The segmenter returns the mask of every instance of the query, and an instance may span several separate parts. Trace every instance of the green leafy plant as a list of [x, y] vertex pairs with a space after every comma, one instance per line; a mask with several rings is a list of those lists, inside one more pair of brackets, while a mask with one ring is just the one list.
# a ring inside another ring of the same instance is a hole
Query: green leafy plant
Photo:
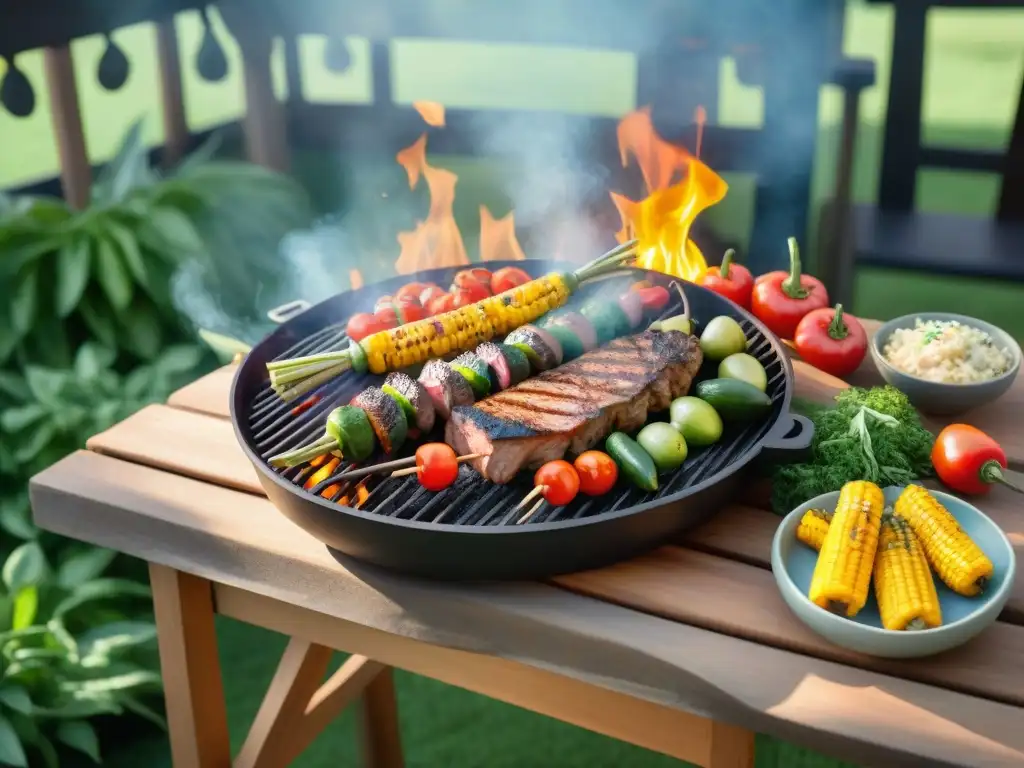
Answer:
[[115, 352], [92, 340], [80, 346], [71, 368], [55, 369], [37, 365], [26, 365], [23, 377], [0, 370], [0, 402], [4, 406], [0, 412], [0, 477], [5, 488], [13, 486], [15, 490], [0, 495], [0, 529], [19, 540], [35, 538], [37, 532], [31, 522], [24, 480], [83, 446], [89, 437], [126, 418], [145, 405], [166, 400], [170, 393], [191, 379], [205, 352], [196, 345], [183, 344], [166, 347], [152, 363], [138, 366], [125, 375], [114, 370]]
[[150, 167], [139, 121], [129, 128], [119, 150], [95, 180], [90, 207], [80, 212], [70, 210], [62, 200], [42, 197], [14, 200], [7, 196], [0, 206], [0, 294], [5, 295], [6, 322], [0, 322], [0, 365], [13, 356], [18, 364], [41, 362], [56, 367], [69, 365], [76, 347], [90, 337], [137, 360], [153, 360], [164, 346], [191, 335], [174, 302], [171, 288], [173, 276], [183, 265], [198, 265], [205, 289], [220, 296], [226, 314], [244, 319], [252, 317], [261, 285], [277, 278], [284, 267], [276, 257], [278, 241], [291, 229], [307, 224], [311, 217], [309, 201], [296, 181], [249, 163], [212, 160], [220, 141], [214, 137], [169, 174]]
[[150, 594], [148, 587], [135, 581], [103, 577], [116, 553], [93, 547], [72, 548], [52, 567], [38, 542], [28, 542], [15, 549], [3, 562], [0, 603], [0, 765], [27, 766], [32, 753], [46, 766], [59, 766], [59, 747], [83, 752], [99, 764], [99, 739], [88, 718], [130, 712], [164, 726], [163, 716], [148, 706], [145, 696], [160, 691], [155, 642], [156, 628], [148, 609]]
[[[89, 208], [74, 212], [61, 199], [0, 193], [0, 562], [5, 561], [0, 590], [0, 764], [20, 766], [32, 761], [56, 767], [63, 748], [77, 750], [98, 760], [98, 738], [89, 718], [129, 713], [162, 722], [145, 702], [160, 687], [148, 590], [134, 561], [36, 529], [31, 517], [26, 483], [32, 475], [85, 445], [87, 439], [148, 404], [161, 401], [221, 358], [245, 349], [245, 345], [218, 334], [197, 334], [193, 318], [184, 317], [174, 287], [175, 276], [187, 271], [200, 276], [203, 291], [218, 296], [221, 310], [241, 323], [255, 319], [261, 286], [281, 276], [277, 248], [282, 235], [312, 219], [306, 195], [292, 179], [250, 164], [215, 160], [220, 141], [214, 137], [169, 173], [151, 167], [139, 122], [130, 127], [118, 152], [96, 177]], [[108, 571], [132, 578], [103, 578]]]

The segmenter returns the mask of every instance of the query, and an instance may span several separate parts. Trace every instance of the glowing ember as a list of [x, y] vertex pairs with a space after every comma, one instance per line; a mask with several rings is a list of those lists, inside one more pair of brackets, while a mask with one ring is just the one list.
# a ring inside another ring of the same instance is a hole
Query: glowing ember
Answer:
[[480, 209], [480, 252], [482, 261], [524, 260], [525, 255], [516, 237], [513, 212], [509, 212], [506, 216], [496, 220], [487, 208], [481, 204]]
[[[697, 281], [707, 269], [707, 263], [696, 244], [689, 237], [690, 228], [700, 212], [723, 199], [728, 189], [727, 183], [709, 167], [685, 149], [665, 141], [655, 132], [648, 107], [624, 116], [618, 127], [618, 141], [623, 167], [628, 165], [630, 155], [636, 160], [647, 188], [647, 197], [637, 202], [613, 192], [611, 197], [622, 219], [623, 228], [616, 234], [620, 243], [635, 237], [639, 240], [637, 266], [673, 275], [691, 281]], [[697, 116], [699, 136], [707, 114], [700, 109]]]
[[429, 101], [415, 101], [412, 106], [420, 115], [427, 124], [433, 127], [445, 127], [445, 107], [440, 103]]

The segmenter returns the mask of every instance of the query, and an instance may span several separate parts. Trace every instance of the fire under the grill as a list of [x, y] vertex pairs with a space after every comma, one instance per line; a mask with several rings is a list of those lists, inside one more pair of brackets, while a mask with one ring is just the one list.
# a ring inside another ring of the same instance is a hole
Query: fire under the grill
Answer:
[[[360, 465], [323, 456], [313, 464], [274, 471], [297, 486], [296, 491], [384, 517], [448, 526], [496, 526], [517, 525], [529, 510], [515, 508], [532, 486], [529, 472], [506, 485], [492, 485], [467, 466], [461, 467], [457, 481], [448, 489], [435, 493], [423, 488], [414, 475], [397, 478], [382, 476], [344, 477], [345, 473]], [[693, 451], [682, 467], [664, 478], [657, 493], [621, 487], [604, 497], [579, 497], [567, 506], [556, 507], [546, 503], [525, 522], [530, 525], [586, 518], [661, 499], [696, 486], [741, 458], [764, 438], [775, 422], [774, 418], [728, 430], [720, 442], [708, 448]], [[348, 371], [312, 393], [308, 400], [286, 404], [267, 385], [254, 399], [250, 417], [252, 444], [265, 463], [270, 456], [307, 444], [322, 434], [325, 418], [332, 409], [348, 401], [377, 378]], [[761, 338], [747, 351], [761, 362], [768, 375], [768, 391], [777, 410], [785, 392], [785, 370], [769, 340], [759, 335], [748, 320], [741, 323], [749, 338]], [[276, 360], [342, 349], [349, 343], [342, 322], [320, 330], [279, 355]], [[368, 464], [412, 455], [417, 444], [441, 437], [445, 424], [438, 423], [433, 434], [409, 443], [395, 456], [375, 455]], [[678, 298], [663, 309], [662, 318], [681, 313], [683, 308]]]

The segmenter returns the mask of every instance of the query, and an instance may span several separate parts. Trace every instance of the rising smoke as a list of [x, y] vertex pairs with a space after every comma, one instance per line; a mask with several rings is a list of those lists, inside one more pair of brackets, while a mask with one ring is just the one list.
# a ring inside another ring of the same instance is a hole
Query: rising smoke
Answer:
[[[530, 232], [531, 246], [525, 247], [527, 257], [579, 261], [599, 254], [613, 243], [606, 222], [598, 224], [587, 211], [586, 202], [609, 191], [612, 169], [596, 166], [587, 152], [593, 141], [582, 120], [546, 115], [541, 128], [527, 117], [515, 118], [480, 111], [473, 122], [477, 155], [514, 158], [514, 166], [500, 182], [514, 212], [518, 233]], [[560, 2], [526, 2], [535, 13], [525, 12], [519, 3], [467, 3], [463, 0], [432, 0], [399, 12], [415, 14], [417, 26], [438, 37], [487, 39], [621, 49], [639, 52], [661, 45], [667, 37], [728, 38], [734, 28], [745, 27], [751, 37], [777, 17], [798, 18], [790, 8], [799, 0], [742, 0], [745, 17], [708, 12], [705, 3], [681, 26], [667, 28], [657, 9], [614, 0], [564, 0]], [[347, 287], [349, 267], [368, 265], [367, 281], [388, 275], [398, 254], [397, 233], [424, 216], [424, 189], [408, 192], [402, 170], [393, 162], [399, 146], [382, 147], [376, 136], [359, 136], [351, 154], [372, 155], [389, 169], [383, 174], [338, 169], [347, 211], [345, 219], [325, 219], [281, 239], [276, 255], [282, 267], [272, 281], [264, 281], [256, 292], [259, 313], [296, 298], [315, 303]], [[189, 264], [175, 280], [174, 295], [181, 309], [199, 325], [248, 339], [253, 337], [250, 320], [240, 321], [224, 309], [203, 278], [202, 267]], [[769, 186], [762, 177], [758, 194], [788, 185], [791, 175], [800, 176], [799, 163], [789, 162], [809, 140], [812, 152], [815, 127], [796, 126], [776, 115], [774, 125], [779, 140], [767, 144], [760, 165], [771, 170]], [[793, 60], [787, 69], [813, 65], [808, 47], [801, 45], [781, 46], [771, 54]], [[385, 6], [367, 2], [366, 14], [381, 16]], [[788, 39], [800, 40], [803, 32], [789, 26]], [[532, 243], [555, 244], [549, 251]], [[380, 18], [382, 33], [390, 26]], [[786, 82], [772, 86], [785, 91]], [[680, 66], [677, 58], [666, 66]], [[438, 70], [437, 77], [452, 76]], [[477, 233], [464, 232], [469, 240]]]

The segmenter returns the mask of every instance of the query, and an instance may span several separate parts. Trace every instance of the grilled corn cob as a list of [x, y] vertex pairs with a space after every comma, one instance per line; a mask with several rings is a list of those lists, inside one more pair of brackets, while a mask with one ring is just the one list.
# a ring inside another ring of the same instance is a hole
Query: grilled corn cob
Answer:
[[796, 533], [798, 540], [819, 552], [834, 514], [826, 509], [808, 509], [802, 517]]
[[907, 521], [921, 542], [929, 563], [934, 571], [949, 588], [964, 596], [974, 596], [981, 592], [993, 575], [993, 563], [961, 528], [956, 520], [942, 504], [925, 488], [915, 485], [908, 485], [896, 501], [895, 513]]
[[540, 317], [547, 312], [564, 304], [581, 283], [619, 268], [632, 259], [636, 241], [629, 241], [574, 272], [552, 273], [502, 293], [445, 313], [367, 336], [359, 342], [352, 342], [344, 350], [267, 363], [272, 387], [284, 400], [290, 400], [320, 386], [349, 368], [381, 374], [452, 353], [471, 350], [481, 343], [505, 334]]
[[874, 587], [883, 627], [890, 630], [918, 630], [940, 626], [942, 621], [940, 605], [932, 575], [921, 543], [906, 520], [894, 514], [885, 516], [882, 522], [874, 567]]
[[821, 547], [809, 590], [809, 599], [821, 608], [853, 617], [862, 609], [867, 599], [884, 504], [884, 496], [878, 485], [865, 481], [853, 481], [845, 484], [841, 490], [835, 513]]
[[492, 338], [504, 335], [521, 326], [564, 304], [571, 293], [570, 280], [566, 275], [553, 273], [476, 303], [429, 318], [370, 335], [362, 343], [369, 371], [378, 374], [402, 368], [453, 352], [467, 351]]

